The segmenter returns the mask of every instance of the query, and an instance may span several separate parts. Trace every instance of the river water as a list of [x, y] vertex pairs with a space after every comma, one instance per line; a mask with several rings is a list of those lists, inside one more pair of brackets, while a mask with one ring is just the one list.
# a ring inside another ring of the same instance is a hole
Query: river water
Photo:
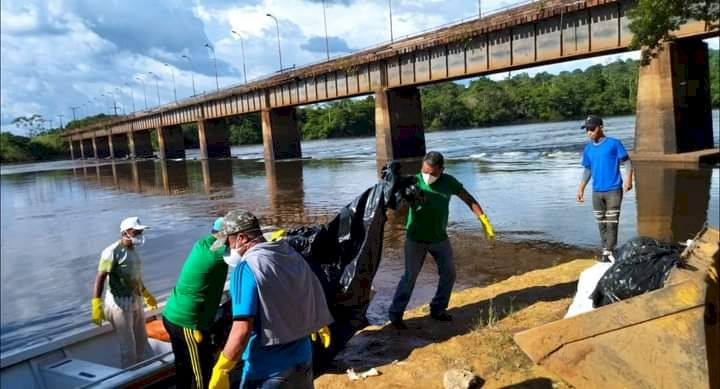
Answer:
[[[148, 241], [140, 250], [145, 263], [144, 281], [162, 301], [173, 287], [183, 261], [194, 241], [208, 232], [214, 218], [237, 206], [251, 210], [261, 218], [261, 223], [288, 227], [329, 221], [340, 208], [377, 181], [374, 138], [309, 141], [302, 143], [304, 161], [263, 163], [261, 145], [232, 147], [233, 160], [197, 161], [198, 150], [188, 150], [187, 161], [64, 161], [2, 166], [0, 182], [1, 204], [1, 347], [2, 353], [89, 325], [89, 299], [100, 252], [117, 238], [120, 219], [135, 215], [152, 228], [146, 234]], [[475, 285], [530, 269], [596, 252], [599, 239], [589, 200], [579, 205], [574, 198], [581, 172], [580, 153], [587, 140], [578, 122], [557, 122], [426, 133], [427, 149], [441, 151], [446, 157], [446, 172], [456, 176], [480, 202], [498, 231], [498, 246], [489, 249], [482, 238], [482, 228], [459, 199], [452, 199], [449, 229], [458, 268], [457, 288]], [[623, 201], [619, 242], [640, 234], [675, 240], [689, 239], [706, 221], [717, 227], [720, 214], [718, 199], [720, 175], [718, 166], [695, 169], [653, 164], [636, 164], [636, 186]], [[391, 214], [386, 230], [383, 263], [373, 286], [378, 291], [368, 314], [373, 322], [382, 321], [402, 268], [403, 216]], [[634, 116], [606, 119], [607, 135], [621, 139], [629, 150], [633, 147]], [[435, 268], [425, 266], [411, 305], [427, 303], [435, 288]], [[714, 138], [718, 143], [718, 111], [713, 111]]]

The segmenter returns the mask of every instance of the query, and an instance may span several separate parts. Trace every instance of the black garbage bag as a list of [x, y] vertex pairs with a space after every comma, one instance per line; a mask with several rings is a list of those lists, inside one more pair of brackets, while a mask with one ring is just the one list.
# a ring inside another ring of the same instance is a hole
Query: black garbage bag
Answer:
[[413, 204], [422, 200], [422, 192], [415, 185], [413, 176], [403, 176], [399, 174], [400, 165], [396, 162], [390, 162], [383, 167], [381, 181], [366, 190], [342, 209], [328, 224], [307, 226], [286, 230], [285, 236], [289, 242], [306, 260], [322, 283], [327, 301], [334, 320], [330, 327], [333, 341], [328, 349], [315, 345], [313, 352], [315, 366], [320, 368], [332, 360], [354, 333], [368, 325], [365, 315], [371, 300], [371, 285], [381, 260], [384, 226], [386, 221], [385, 210], [396, 209], [403, 200]]
[[662, 287], [671, 270], [680, 263], [681, 246], [646, 237], [637, 237], [628, 241], [617, 250], [615, 262], [600, 279], [591, 297], [595, 308], [633, 297]]

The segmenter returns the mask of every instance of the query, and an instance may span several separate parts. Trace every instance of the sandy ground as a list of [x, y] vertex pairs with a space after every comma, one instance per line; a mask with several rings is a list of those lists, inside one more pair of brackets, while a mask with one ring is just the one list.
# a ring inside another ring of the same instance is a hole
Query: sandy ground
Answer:
[[[509, 387], [514, 388], [564, 388], [569, 386], [542, 368], [534, 365], [515, 344], [512, 339], [514, 333], [563, 318], [575, 292], [576, 282], [580, 272], [593, 264], [593, 260], [574, 260], [562, 264], [514, 276], [485, 287], [474, 287], [453, 293], [449, 309], [454, 321], [447, 323], [430, 319], [427, 304], [406, 313], [405, 317], [409, 330], [397, 330], [387, 326], [371, 326], [357, 334], [334, 362], [333, 367], [315, 380], [316, 389], [345, 387], [378, 389], [387, 388], [441, 388], [444, 372], [452, 367], [471, 370], [483, 380], [483, 388]], [[359, 372], [375, 367], [382, 374], [360, 381], [349, 382], [345, 370], [350, 367]]]

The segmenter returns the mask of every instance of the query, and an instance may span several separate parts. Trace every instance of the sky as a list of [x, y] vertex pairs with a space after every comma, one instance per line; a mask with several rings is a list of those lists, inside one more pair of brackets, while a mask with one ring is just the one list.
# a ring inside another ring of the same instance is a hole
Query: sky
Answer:
[[[278, 42], [275, 21], [265, 14], [273, 14], [278, 20], [283, 67], [300, 66], [326, 59], [322, 0], [240, 0], [232, 1], [210, 0], [3, 0], [0, 5], [0, 128], [24, 136], [25, 131], [10, 124], [15, 117], [41, 114], [52, 128], [73, 118], [73, 106], [77, 118], [110, 111], [115, 103], [121, 113], [155, 106], [193, 95], [193, 82], [196, 93], [212, 92], [218, 83], [220, 88], [242, 83], [246, 72], [249, 81], [279, 70]], [[388, 0], [325, 0], [330, 56], [337, 56], [388, 41], [390, 37]], [[477, 0], [391, 0], [394, 39], [462, 19], [476, 17], [478, 4]], [[528, 73], [547, 71], [554, 73], [613, 61], [618, 58], [638, 58], [638, 53], [621, 54], [530, 69]], [[522, 0], [482, 0], [483, 13], [526, 2]], [[504, 73], [492, 77], [501, 78], [508, 75]]]

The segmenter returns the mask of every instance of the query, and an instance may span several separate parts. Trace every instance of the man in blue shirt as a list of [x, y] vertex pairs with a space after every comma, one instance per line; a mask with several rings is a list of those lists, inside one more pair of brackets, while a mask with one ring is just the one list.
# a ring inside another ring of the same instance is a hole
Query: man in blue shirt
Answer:
[[[632, 189], [633, 170], [626, 150], [620, 140], [605, 136], [603, 129], [603, 120], [595, 115], [589, 115], [581, 127], [585, 131], [592, 142], [585, 146], [582, 158], [582, 164], [584, 172], [576, 197], [578, 202], [584, 202], [584, 190], [591, 177], [593, 184], [593, 210], [599, 229], [603, 249], [602, 256], [602, 261], [614, 261], [613, 251], [617, 243], [617, 236], [620, 210], [623, 193]], [[626, 177], [624, 183], [620, 172], [621, 164], [626, 164]]]
[[298, 253], [284, 240], [268, 242], [263, 238], [257, 218], [248, 211], [230, 211], [223, 219], [221, 230], [213, 249], [225, 249], [225, 261], [230, 264], [237, 264], [230, 281], [233, 323], [227, 342], [214, 367], [209, 387], [213, 389], [229, 388], [229, 373], [241, 357], [244, 362], [241, 388], [313, 388], [312, 351], [309, 335], [319, 331], [327, 331], [327, 326], [332, 320], [320, 282], [302, 256]]

